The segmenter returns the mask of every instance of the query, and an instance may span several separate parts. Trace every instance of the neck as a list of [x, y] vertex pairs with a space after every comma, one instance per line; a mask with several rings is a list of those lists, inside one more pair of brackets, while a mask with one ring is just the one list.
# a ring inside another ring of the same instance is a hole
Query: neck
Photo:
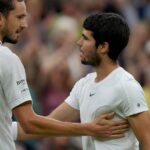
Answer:
[[112, 62], [112, 61], [108, 63], [101, 63], [99, 66], [95, 68], [96, 74], [97, 72], [97, 78], [96, 76], [95, 82], [98, 82], [102, 80], [114, 70], [118, 67], [118, 64], [116, 62]]

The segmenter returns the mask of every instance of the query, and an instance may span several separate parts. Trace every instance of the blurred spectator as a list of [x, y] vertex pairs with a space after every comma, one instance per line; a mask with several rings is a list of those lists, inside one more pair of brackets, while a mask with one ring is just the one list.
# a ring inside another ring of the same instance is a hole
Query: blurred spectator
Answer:
[[132, 29], [131, 34], [128, 46], [127, 47], [124, 51], [122, 55], [121, 61], [120, 61], [123, 66], [141, 83], [142, 85], [143, 80], [144, 79], [142, 79], [145, 67], [148, 67], [149, 65], [149, 61], [148, 56], [145, 49], [145, 44], [148, 42], [149, 38], [149, 28], [147, 22], [139, 22], [139, 23], [135, 25], [133, 31]]
[[69, 140], [72, 138], [64, 137], [55, 137], [57, 138], [47, 139], [43, 139], [42, 142], [40, 142], [37, 146], [36, 150], [81, 150], [81, 148], [77, 145], [76, 145]]
[[45, 89], [41, 95], [41, 100], [40, 102], [43, 114], [43, 115], [47, 115], [52, 111], [59, 105], [64, 101], [69, 94], [72, 85], [72, 81], [69, 70], [67, 65], [62, 63], [61, 65], [57, 65], [54, 69], [49, 72], [49, 77], [48, 75], [47, 83]]

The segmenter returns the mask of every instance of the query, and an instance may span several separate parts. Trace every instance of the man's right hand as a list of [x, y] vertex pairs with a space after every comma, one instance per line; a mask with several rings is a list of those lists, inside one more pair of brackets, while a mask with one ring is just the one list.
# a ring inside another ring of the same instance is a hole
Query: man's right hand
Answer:
[[129, 130], [129, 126], [128, 121], [124, 120], [120, 121], [116, 121], [112, 120], [114, 116], [114, 113], [112, 113], [114, 112], [108, 113], [101, 115], [94, 120], [91, 124], [92, 128], [91, 126], [90, 132], [91, 130], [91, 136], [93, 136], [101, 138], [110, 138], [108, 139], [115, 138], [120, 138], [126, 136], [124, 135], [127, 130]]

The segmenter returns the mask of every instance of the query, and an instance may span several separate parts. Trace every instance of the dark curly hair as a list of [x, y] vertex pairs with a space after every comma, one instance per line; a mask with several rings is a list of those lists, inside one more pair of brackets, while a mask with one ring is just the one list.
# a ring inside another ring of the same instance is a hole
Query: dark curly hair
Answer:
[[109, 50], [108, 55], [113, 61], [116, 61], [118, 57], [121, 52], [126, 46], [128, 42], [130, 33], [129, 28], [126, 22], [120, 15], [113, 13], [103, 13], [99, 12], [101, 13], [96, 13], [91, 15], [86, 18], [83, 24], [83, 27], [87, 30], [89, 30], [93, 32], [93, 36], [96, 42], [96, 47], [97, 47], [104, 42], [108, 42], [109, 46]]

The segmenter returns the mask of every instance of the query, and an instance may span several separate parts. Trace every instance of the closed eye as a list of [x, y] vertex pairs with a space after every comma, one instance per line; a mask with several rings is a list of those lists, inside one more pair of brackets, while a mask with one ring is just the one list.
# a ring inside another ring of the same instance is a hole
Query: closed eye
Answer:
[[23, 14], [24, 15], [18, 15], [17, 17], [19, 20], [25, 18], [27, 16]]

